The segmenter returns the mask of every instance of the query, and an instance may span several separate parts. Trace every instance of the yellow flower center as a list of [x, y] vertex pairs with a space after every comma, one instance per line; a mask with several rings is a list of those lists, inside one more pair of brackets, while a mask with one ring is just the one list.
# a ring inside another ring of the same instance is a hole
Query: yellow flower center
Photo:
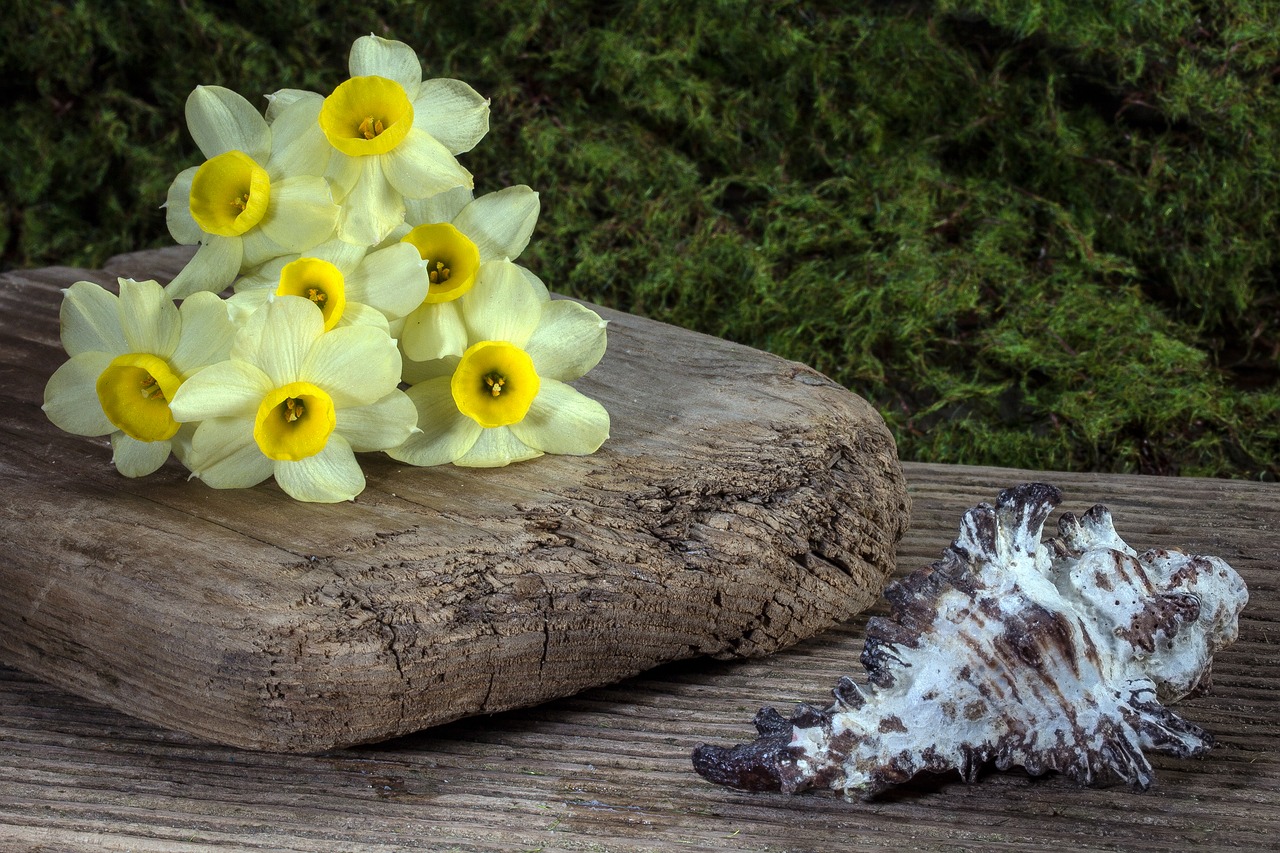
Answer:
[[341, 271], [332, 263], [316, 258], [300, 258], [283, 267], [275, 294], [305, 297], [316, 304], [322, 312], [325, 332], [337, 326], [345, 309], [345, 279]]
[[296, 461], [310, 457], [323, 450], [336, 425], [335, 408], [331, 397], [324, 391], [311, 383], [295, 382], [273, 390], [261, 402], [255, 419], [254, 438], [259, 448], [267, 457], [275, 460]]
[[414, 113], [412, 104], [402, 86], [395, 81], [378, 76], [352, 77], [341, 84], [325, 99], [319, 115], [319, 124], [330, 144], [339, 151], [350, 156], [366, 156], [387, 153], [402, 142], [413, 125]]
[[540, 379], [535, 371], [531, 357], [523, 350], [509, 343], [500, 341], [482, 341], [468, 348], [455, 369], [451, 381], [452, 396], [459, 410], [485, 428], [506, 426], [523, 420], [540, 388]]
[[178, 430], [179, 425], [172, 416], [168, 403], [181, 385], [181, 380], [164, 360], [149, 354], [131, 353], [116, 357], [100, 375], [96, 383], [96, 391], [104, 413], [110, 422], [127, 435], [139, 441], [150, 442], [170, 439]]
[[427, 262], [430, 279], [429, 291], [424, 301], [428, 303], [439, 303], [455, 300], [473, 287], [480, 263], [479, 252], [475, 244], [450, 223], [436, 223], [417, 226], [401, 240], [415, 246], [420, 256]]
[[268, 174], [251, 158], [240, 151], [232, 150], [211, 158], [199, 167], [193, 179], [189, 199], [191, 214], [198, 226], [207, 233], [229, 237], [242, 235], [261, 221], [266, 213], [270, 195], [270, 180]]

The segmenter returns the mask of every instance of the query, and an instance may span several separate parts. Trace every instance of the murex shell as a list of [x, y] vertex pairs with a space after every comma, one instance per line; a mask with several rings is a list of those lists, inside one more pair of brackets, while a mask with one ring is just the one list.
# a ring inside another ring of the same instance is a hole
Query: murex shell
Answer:
[[969, 783], [987, 761], [1002, 770], [1019, 765], [1035, 776], [1052, 769], [1090, 787], [1123, 783], [1144, 790], [1154, 777], [1144, 749], [1181, 757], [1200, 756], [1212, 746], [1212, 736], [1162, 705], [1208, 689], [1213, 652], [1237, 639], [1237, 616], [1248, 601], [1245, 583], [1224, 560], [1167, 550], [1134, 551], [1115, 532], [1108, 509], [1098, 504], [1080, 518], [1063, 513], [1057, 538], [1040, 543], [1043, 524], [1061, 498], [1058, 488], [1044, 484], [1027, 484], [1001, 492], [995, 507], [984, 503], [964, 514], [959, 536], [937, 562], [887, 587], [890, 616], [869, 619], [862, 657], [869, 685], [865, 690], [845, 676], [834, 690], [835, 703], [824, 710], [802, 704], [788, 720], [769, 707], [756, 714], [757, 741], [729, 748], [700, 745], [692, 756], [696, 770], [709, 780], [738, 789], [792, 792], [827, 787], [868, 798], [923, 771], [939, 773], [955, 769]]

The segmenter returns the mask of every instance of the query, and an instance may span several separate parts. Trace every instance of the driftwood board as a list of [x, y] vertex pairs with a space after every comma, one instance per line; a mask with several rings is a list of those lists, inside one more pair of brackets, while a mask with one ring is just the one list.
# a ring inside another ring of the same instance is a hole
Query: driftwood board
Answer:
[[897, 549], [900, 574], [931, 563], [954, 536], [961, 512], [1010, 485], [1034, 479], [1054, 483], [1065, 491], [1061, 511], [1080, 512], [1099, 501], [1111, 508], [1119, 533], [1136, 548], [1177, 546], [1226, 558], [1248, 582], [1252, 599], [1241, 617], [1239, 640], [1214, 659], [1214, 693], [1176, 704], [1179, 714], [1213, 732], [1218, 744], [1204, 759], [1187, 762], [1155, 756], [1156, 785], [1147, 792], [1081, 789], [1055, 775], [1032, 779], [1019, 772], [988, 772], [972, 787], [951, 776], [922, 779], [878, 801], [849, 803], [828, 794], [742, 794], [710, 785], [693, 773], [688, 755], [699, 741], [736, 743], [751, 735], [750, 719], [760, 705], [824, 700], [840, 674], [862, 674], [857, 662], [866, 615], [770, 657], [728, 662], [699, 659], [672, 664], [622, 683], [520, 710], [459, 721], [383, 744], [312, 755], [265, 754], [218, 746], [147, 724], [14, 670], [0, 668], [0, 850], [99, 851], [405, 851], [774, 851], [1060, 851], [1275, 850], [1280, 827], [1280, 487], [1260, 484], [907, 464], [905, 468], [913, 508], [912, 527]]
[[696, 656], [764, 655], [825, 630], [876, 599], [907, 521], [905, 488], [892, 439], [878, 414], [861, 399], [808, 368], [761, 352], [637, 317], [601, 310], [611, 324], [608, 353], [578, 386], [610, 410], [613, 436], [593, 457], [547, 457], [497, 470], [417, 469], [371, 453], [363, 464], [370, 484], [355, 502], [336, 505], [297, 504], [272, 485], [222, 492], [191, 481], [176, 460], [151, 477], [131, 481], [115, 473], [106, 441], [62, 434], [39, 411], [46, 380], [63, 360], [56, 322], [61, 289], [84, 277], [114, 285], [114, 274], [167, 281], [191, 254], [182, 248], [123, 256], [108, 265], [111, 274], [56, 268], [0, 276], [1, 470], [5, 492], [0, 522], [0, 661], [142, 718], [224, 744], [284, 751], [313, 751], [380, 740], [469, 715], [520, 707], [622, 679], [662, 663]]

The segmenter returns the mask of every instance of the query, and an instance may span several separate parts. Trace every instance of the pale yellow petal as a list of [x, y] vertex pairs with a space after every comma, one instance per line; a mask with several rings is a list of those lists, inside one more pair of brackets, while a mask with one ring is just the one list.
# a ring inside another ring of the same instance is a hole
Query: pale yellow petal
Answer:
[[350, 444], [353, 450], [360, 452], [385, 450], [399, 446], [414, 432], [418, 419], [418, 413], [411, 399], [403, 392], [397, 389], [371, 404], [337, 409], [336, 429]]
[[387, 451], [392, 458], [417, 466], [429, 466], [449, 463], [465, 454], [476, 442], [484, 430], [475, 421], [459, 412], [453, 400], [449, 375], [427, 380], [412, 387], [406, 392], [416, 408], [419, 432], [412, 434], [399, 446]]
[[355, 405], [367, 405], [381, 398], [395, 389], [400, 379], [401, 359], [394, 340], [384, 331], [368, 326], [342, 326], [324, 334], [311, 346], [298, 372], [298, 380], [312, 383], [329, 393], [338, 409]]
[[287, 108], [281, 108], [272, 122], [272, 152], [265, 166], [273, 181], [291, 176], [311, 175], [322, 176], [326, 173], [333, 149], [318, 124], [318, 116], [324, 99], [315, 95], [291, 102]]
[[182, 245], [193, 245], [201, 241], [204, 233], [196, 223], [190, 212], [190, 196], [193, 179], [199, 167], [191, 167], [180, 172], [169, 187], [165, 204], [167, 227], [174, 241]]
[[264, 234], [289, 253], [302, 252], [323, 242], [333, 235], [339, 216], [339, 208], [333, 201], [328, 184], [321, 176], [299, 175], [274, 182], [271, 187], [271, 195], [266, 214], [259, 226]]
[[227, 359], [236, 330], [229, 313], [228, 302], [214, 294], [202, 292], [189, 297], [182, 302], [179, 308], [181, 320], [181, 335], [177, 346], [168, 360], [171, 368], [181, 376], [188, 377], [197, 369]]
[[148, 475], [161, 468], [170, 456], [172, 446], [169, 440], [149, 442], [139, 441], [121, 432], [111, 434], [113, 453], [112, 461], [123, 476], [134, 478]]
[[606, 323], [597, 313], [571, 300], [553, 300], [543, 304], [541, 316], [537, 328], [526, 344], [525, 349], [533, 360], [536, 372], [541, 376], [564, 381], [572, 381], [584, 375], [598, 363], [606, 352]]
[[120, 292], [119, 300], [121, 323], [128, 351], [151, 354], [167, 360], [179, 343], [182, 328], [177, 307], [156, 281], [139, 281], [121, 278], [119, 282]]
[[441, 303], [424, 303], [408, 315], [401, 330], [400, 344], [408, 358], [417, 362], [426, 362], [451, 356], [461, 356], [468, 346], [467, 330], [458, 304], [460, 300]]
[[77, 354], [58, 368], [47, 382], [44, 393], [43, 411], [52, 423], [63, 431], [78, 435], [95, 436], [106, 435], [116, 430], [103, 411], [96, 390], [97, 379], [113, 360], [112, 354], [93, 351]]
[[300, 101], [310, 101], [314, 103], [317, 114], [324, 99], [322, 95], [307, 90], [286, 88], [278, 90], [266, 96], [268, 103], [266, 114], [267, 121], [272, 124], [283, 115], [285, 111], [296, 105]]
[[118, 297], [94, 282], [80, 281], [66, 289], [60, 308], [61, 341], [65, 351], [71, 356], [93, 351], [106, 352], [116, 356], [128, 350], [122, 327]]
[[[360, 157], [360, 171], [358, 180], [342, 200], [338, 224], [338, 236], [346, 241], [370, 247], [378, 243], [403, 221], [404, 209], [403, 197], [389, 183], [383, 171], [382, 164], [387, 155]], [[341, 159], [336, 154], [334, 160]]]
[[352, 77], [363, 76], [378, 76], [393, 80], [403, 87], [410, 101], [417, 97], [422, 83], [422, 70], [421, 63], [415, 51], [405, 43], [384, 39], [372, 34], [355, 39], [349, 57], [349, 70]]
[[516, 438], [530, 447], [553, 454], [584, 455], [594, 453], [609, 436], [610, 418], [603, 406], [564, 383], [543, 377], [538, 395], [523, 420], [508, 427]]
[[266, 121], [256, 108], [240, 95], [231, 90], [218, 86], [197, 86], [187, 98], [185, 110], [187, 124], [192, 137], [207, 160], [231, 150], [241, 151], [260, 164], [265, 164], [271, 143], [271, 134]]
[[481, 196], [475, 199], [462, 210], [453, 221], [454, 226], [464, 233], [478, 248], [481, 261], [509, 259], [514, 261], [527, 246], [537, 222], [540, 206], [538, 194], [526, 186], [515, 186]]
[[489, 125], [489, 101], [461, 80], [437, 78], [424, 81], [414, 102], [415, 127], [426, 131], [455, 155], [471, 150], [487, 133]]
[[223, 237], [205, 234], [201, 236], [202, 243], [194, 256], [183, 269], [166, 287], [166, 291], [171, 299], [181, 299], [197, 292], [205, 291], [219, 293], [230, 286], [240, 270], [243, 253], [243, 243], [239, 237]]
[[473, 184], [472, 174], [461, 165], [449, 150], [427, 133], [414, 128], [398, 146], [381, 156], [387, 181], [404, 197], [412, 199], [429, 196], [463, 186], [470, 188]]
[[403, 317], [422, 304], [431, 285], [425, 264], [415, 247], [406, 243], [396, 243], [368, 254], [363, 260], [346, 278], [347, 298], [375, 307], [390, 319]]
[[170, 404], [170, 410], [177, 421], [187, 423], [225, 417], [250, 419], [254, 417], [264, 397], [275, 387], [269, 377], [254, 365], [240, 359], [230, 359], [209, 365], [182, 383]]
[[491, 261], [481, 265], [473, 288], [461, 300], [463, 317], [471, 342], [487, 340], [505, 341], [522, 348], [535, 330], [541, 313], [542, 300], [513, 263], [506, 261]]
[[470, 186], [462, 185], [422, 198], [406, 198], [406, 232], [412, 226], [439, 223], [450, 223], [473, 199], [473, 192]]
[[193, 435], [187, 464], [194, 476], [214, 489], [250, 488], [269, 478], [273, 472], [272, 460], [263, 455], [253, 438], [253, 420], [239, 418], [217, 418], [201, 422]]
[[489, 429], [482, 429], [481, 435], [467, 452], [452, 462], [459, 467], [500, 467], [516, 462], [528, 460], [543, 455], [542, 451], [530, 447], [518, 439], [507, 426]]
[[300, 372], [303, 360], [315, 342], [324, 332], [324, 321], [321, 312], [306, 298], [294, 296], [276, 296], [247, 319], [233, 342], [230, 356], [253, 363], [268, 376], [274, 388], [301, 380]]
[[331, 503], [354, 499], [365, 488], [365, 478], [350, 446], [341, 435], [335, 433], [330, 435], [325, 447], [319, 453], [298, 461], [275, 461], [273, 467], [276, 481], [283, 491], [295, 499], [303, 502]]

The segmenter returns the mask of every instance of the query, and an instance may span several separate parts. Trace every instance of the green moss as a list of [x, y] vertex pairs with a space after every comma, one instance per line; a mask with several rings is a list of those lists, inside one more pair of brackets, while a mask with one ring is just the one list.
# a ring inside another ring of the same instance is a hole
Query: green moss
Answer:
[[1280, 473], [1280, 319], [1274, 213], [1280, 200], [1280, 96], [1275, 89], [1280, 17], [1270, 3], [981, 0], [849, 5], [826, 2], [541, 2], [340, 4], [318, 16], [310, 3], [19, 2], [0, 62], [0, 97], [24, 144], [0, 148], [3, 265], [99, 264], [110, 254], [169, 243], [159, 206], [173, 174], [198, 160], [181, 121], [183, 99], [197, 83], [219, 83], [253, 97], [287, 85], [326, 91], [343, 78], [349, 42], [368, 31], [407, 41], [420, 51], [430, 76], [459, 76], [493, 99], [492, 133], [463, 162], [476, 174], [478, 192], [526, 182], [542, 194], [543, 216], [525, 259], [554, 289], [737, 340], [812, 364], [874, 402], [895, 432], [904, 458], [1036, 468], [1275, 477]]

